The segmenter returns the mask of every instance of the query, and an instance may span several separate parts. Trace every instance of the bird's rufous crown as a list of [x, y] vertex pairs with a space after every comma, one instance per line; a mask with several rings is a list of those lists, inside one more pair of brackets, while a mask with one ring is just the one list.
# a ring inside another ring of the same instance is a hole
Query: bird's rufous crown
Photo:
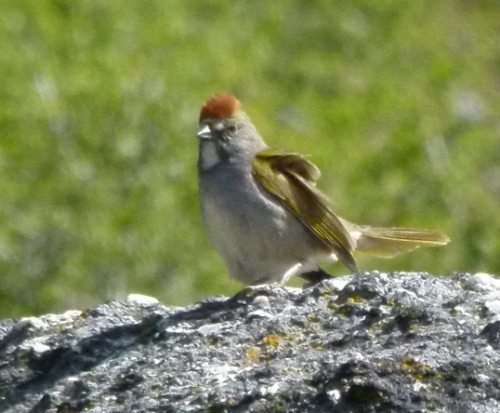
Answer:
[[225, 94], [218, 94], [213, 96], [201, 107], [200, 116], [199, 120], [201, 121], [208, 118], [213, 119], [218, 119], [220, 120], [231, 117], [240, 109], [241, 103], [233, 95]]

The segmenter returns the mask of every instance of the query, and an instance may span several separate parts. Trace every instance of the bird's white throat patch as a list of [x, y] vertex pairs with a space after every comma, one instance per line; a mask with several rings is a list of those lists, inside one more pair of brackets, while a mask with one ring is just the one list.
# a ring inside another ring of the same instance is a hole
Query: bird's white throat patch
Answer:
[[217, 151], [216, 144], [214, 141], [211, 140], [201, 141], [200, 155], [201, 165], [202, 170], [206, 170], [211, 168], [220, 162], [220, 157]]

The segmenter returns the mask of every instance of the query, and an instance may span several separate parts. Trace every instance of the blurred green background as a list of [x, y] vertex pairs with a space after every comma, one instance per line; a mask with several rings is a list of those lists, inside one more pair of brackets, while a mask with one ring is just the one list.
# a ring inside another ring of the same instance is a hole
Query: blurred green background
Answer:
[[[133, 292], [153, 295], [170, 305], [184, 305], [210, 295], [235, 293], [242, 286], [228, 279], [222, 262], [207, 240], [200, 218], [197, 194], [197, 118], [200, 105], [216, 91], [236, 94], [269, 144], [306, 153], [324, 171], [320, 186], [333, 200], [338, 213], [354, 222], [442, 229], [454, 239], [447, 248], [421, 250], [390, 261], [362, 257], [360, 269], [431, 271], [440, 275], [456, 271], [485, 271], [500, 274], [500, 1], [496, 0], [349, 1], [299, 0], [293, 1], [85, 0], [0, 0], [0, 318], [86, 307]], [[326, 268], [336, 274], [347, 273], [340, 265]]]

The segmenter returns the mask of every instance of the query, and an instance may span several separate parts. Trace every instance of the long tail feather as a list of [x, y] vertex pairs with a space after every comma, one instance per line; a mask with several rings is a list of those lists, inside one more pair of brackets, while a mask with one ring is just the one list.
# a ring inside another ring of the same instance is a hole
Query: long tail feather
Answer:
[[422, 246], [426, 246], [433, 247], [446, 245], [450, 240], [448, 236], [440, 232], [431, 230], [396, 228], [386, 228], [378, 227], [362, 226], [358, 228], [360, 235], [358, 240], [357, 249], [375, 255], [389, 258], [413, 250]]

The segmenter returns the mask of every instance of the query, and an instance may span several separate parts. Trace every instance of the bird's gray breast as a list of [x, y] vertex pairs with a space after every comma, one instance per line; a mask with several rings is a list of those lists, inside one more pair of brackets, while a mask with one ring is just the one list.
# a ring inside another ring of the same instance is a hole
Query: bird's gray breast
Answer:
[[200, 192], [203, 215], [209, 236], [226, 261], [242, 260], [241, 256], [251, 256], [255, 259], [265, 256], [270, 247], [270, 244], [278, 242], [284, 235], [285, 222], [287, 213], [284, 208], [263, 191], [256, 183], [249, 169], [238, 168], [234, 165], [219, 165], [208, 172], [201, 172], [200, 177]]

